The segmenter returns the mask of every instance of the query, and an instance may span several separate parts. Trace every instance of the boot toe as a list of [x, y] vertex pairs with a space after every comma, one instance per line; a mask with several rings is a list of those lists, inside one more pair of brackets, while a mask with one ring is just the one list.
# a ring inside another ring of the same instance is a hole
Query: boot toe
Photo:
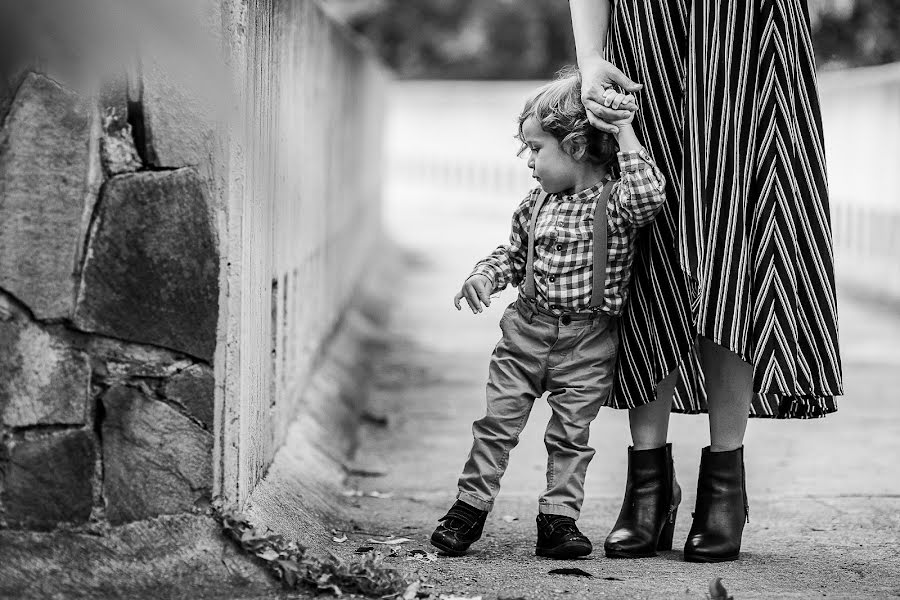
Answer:
[[640, 535], [639, 532], [625, 529], [613, 531], [607, 538], [604, 544], [604, 549], [608, 558], [639, 558], [656, 556], [655, 545], [649, 537]]
[[695, 535], [688, 538], [685, 544], [684, 551], [684, 559], [688, 562], [701, 562], [708, 563], [733, 561], [738, 559], [740, 550], [739, 546], [735, 546], [732, 540], [726, 539], [715, 539], [708, 536], [699, 536]]

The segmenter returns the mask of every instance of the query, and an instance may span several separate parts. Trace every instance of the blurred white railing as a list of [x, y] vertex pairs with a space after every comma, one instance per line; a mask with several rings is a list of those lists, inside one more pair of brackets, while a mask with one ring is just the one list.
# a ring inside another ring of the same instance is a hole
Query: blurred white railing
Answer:
[[888, 299], [900, 306], [900, 63], [876, 67], [824, 73], [819, 79], [833, 220], [833, 231], [838, 278], [839, 282]]
[[[391, 206], [425, 204], [432, 213], [439, 216], [445, 204], [462, 205], [472, 214], [507, 223], [513, 207], [534, 183], [523, 161], [516, 157], [516, 116], [526, 96], [538, 83], [527, 82], [400, 82], [392, 87], [387, 134], [388, 176], [388, 220], [392, 218]], [[825, 73], [819, 76], [838, 279], [839, 284], [861, 287], [866, 293], [900, 301], [900, 63], [881, 67]]]

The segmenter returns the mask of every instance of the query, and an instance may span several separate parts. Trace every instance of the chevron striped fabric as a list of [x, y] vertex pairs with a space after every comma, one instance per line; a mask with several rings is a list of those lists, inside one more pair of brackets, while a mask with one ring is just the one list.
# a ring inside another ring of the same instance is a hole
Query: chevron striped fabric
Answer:
[[641, 231], [635, 258], [631, 299], [621, 322], [622, 339], [617, 382], [609, 404], [622, 409], [652, 401], [656, 384], [677, 366], [681, 374], [672, 411], [696, 414], [707, 410], [695, 341], [699, 335], [721, 344], [754, 365], [754, 395], [750, 416], [778, 418], [814, 418], [837, 410], [833, 396], [842, 394], [830, 220], [821, 125], [807, 8], [804, 0], [616, 0], [608, 48], [612, 61], [634, 80], [643, 83], [638, 119], [645, 143], [669, 182], [666, 206], [653, 225]]

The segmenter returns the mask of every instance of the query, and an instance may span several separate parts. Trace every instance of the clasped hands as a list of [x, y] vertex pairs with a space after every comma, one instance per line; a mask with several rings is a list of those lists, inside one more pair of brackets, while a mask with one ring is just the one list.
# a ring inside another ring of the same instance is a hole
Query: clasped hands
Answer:
[[634, 94], [644, 87], [629, 79], [622, 71], [598, 54], [581, 60], [580, 69], [582, 76], [582, 101], [586, 109], [589, 121], [597, 129], [614, 134], [618, 133], [618, 127], [632, 122], [638, 108]]

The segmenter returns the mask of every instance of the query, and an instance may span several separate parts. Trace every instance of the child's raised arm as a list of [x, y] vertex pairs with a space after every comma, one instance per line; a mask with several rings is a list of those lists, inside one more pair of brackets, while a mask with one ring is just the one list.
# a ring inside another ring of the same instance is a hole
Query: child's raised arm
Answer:
[[[640, 227], [652, 222], [665, 203], [665, 178], [645, 149], [639, 145], [639, 149], [620, 151], [618, 155], [621, 175], [618, 187], [611, 200], [609, 210], [635, 227]], [[620, 126], [620, 130], [632, 129], [629, 125], [624, 127]]]

